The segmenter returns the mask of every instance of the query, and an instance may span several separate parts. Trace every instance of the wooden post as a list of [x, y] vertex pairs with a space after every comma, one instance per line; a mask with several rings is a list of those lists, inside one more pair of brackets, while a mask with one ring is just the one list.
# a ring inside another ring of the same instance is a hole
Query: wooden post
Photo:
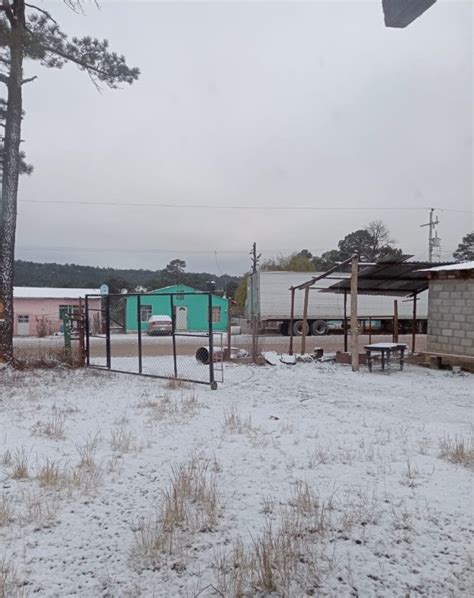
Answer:
[[369, 338], [369, 344], [371, 344], [372, 338], [372, 319], [370, 315], [369, 318], [369, 332], [368, 330]]
[[359, 366], [358, 319], [357, 305], [358, 293], [358, 255], [353, 255], [352, 260], [351, 287], [351, 353], [352, 371], [359, 371]]
[[417, 305], [417, 295], [418, 294], [414, 293], [413, 300], [413, 311], [412, 332], [412, 354], [416, 353], [415, 352], [416, 340], [416, 327]]
[[348, 291], [344, 290], [344, 320], [343, 324], [344, 328], [344, 352], [347, 353], [348, 349], [348, 339], [347, 318], [347, 292]]
[[303, 325], [301, 343], [301, 353], [303, 356], [306, 352], [306, 338], [307, 318], [308, 312], [309, 290], [309, 285], [305, 289], [304, 301], [303, 316]]
[[393, 329], [393, 341], [394, 343], [398, 343], [399, 339], [399, 330], [398, 309], [398, 300], [394, 300], [394, 308]]
[[291, 287], [291, 304], [290, 317], [289, 330], [290, 338], [289, 351], [289, 355], [293, 355], [293, 339], [294, 335], [293, 334], [294, 314], [295, 292], [295, 288]]

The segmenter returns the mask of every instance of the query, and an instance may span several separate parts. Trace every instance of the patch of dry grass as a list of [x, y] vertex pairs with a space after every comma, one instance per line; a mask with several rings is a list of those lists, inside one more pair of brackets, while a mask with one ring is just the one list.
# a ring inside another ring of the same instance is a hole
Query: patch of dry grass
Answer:
[[55, 496], [51, 497], [43, 491], [34, 491], [26, 490], [21, 495], [21, 499], [24, 509], [18, 515], [17, 520], [22, 525], [33, 524], [43, 527], [50, 527], [56, 518], [59, 508], [59, 499]]
[[37, 477], [40, 486], [45, 487], [58, 487], [66, 482], [67, 477], [66, 472], [62, 469], [58, 463], [51, 459], [47, 458], [44, 464], [40, 468]]
[[166, 383], [165, 387], [168, 389], [172, 390], [185, 388], [189, 388], [189, 384], [179, 379], [174, 378], [170, 378]]
[[27, 479], [29, 476], [29, 469], [28, 456], [24, 447], [20, 449], [15, 450], [13, 454], [12, 453], [11, 465], [10, 465], [12, 469], [11, 474], [12, 479], [20, 480], [21, 479]]
[[474, 468], [474, 439], [471, 435], [470, 439], [462, 436], [456, 436], [453, 438], [446, 436], [439, 442], [440, 453], [440, 457], [447, 460], [452, 463], [460, 464], [471, 469]]
[[271, 595], [286, 597], [301, 595], [314, 595], [318, 593], [323, 580], [333, 566], [332, 560], [324, 555], [326, 531], [329, 527], [325, 507], [311, 488], [306, 483], [298, 483], [286, 507], [281, 509], [275, 523], [272, 518], [267, 518], [261, 533], [246, 547], [240, 539], [234, 542], [229, 549], [216, 554], [214, 565], [216, 573], [216, 589], [224, 596], [231, 598], [240, 598], [244, 596]]
[[13, 562], [5, 557], [0, 559], [0, 598], [26, 598], [27, 594], [25, 587], [24, 589], [25, 582], [21, 579], [16, 566]]
[[251, 416], [243, 417], [239, 414], [235, 406], [231, 406], [231, 408], [224, 411], [224, 431], [235, 434], [252, 434], [258, 430], [252, 425]]
[[14, 510], [12, 498], [6, 495], [2, 495], [0, 502], [0, 527], [5, 526], [12, 522], [14, 517]]
[[127, 453], [131, 450], [133, 442], [135, 441], [135, 438], [131, 431], [125, 425], [121, 425], [112, 429], [110, 443], [112, 450], [121, 453]]
[[3, 453], [1, 461], [2, 465], [6, 467], [10, 467], [12, 465], [13, 461], [13, 457], [12, 453], [10, 449], [8, 449]]
[[98, 444], [100, 440], [100, 435], [98, 432], [94, 435], [89, 435], [85, 443], [81, 444], [76, 444], [75, 446], [80, 458], [80, 461], [78, 467], [87, 468], [93, 468], [96, 466], [95, 459], [95, 454]]
[[38, 422], [33, 426], [32, 433], [35, 435], [39, 435], [55, 439], [64, 439], [64, 430], [66, 418], [65, 413], [55, 408], [53, 408], [51, 415], [45, 422]]
[[187, 538], [191, 535], [198, 532], [209, 532], [215, 530], [219, 512], [219, 499], [216, 480], [210, 461], [194, 456], [187, 462], [172, 468], [170, 483], [168, 488], [163, 492], [162, 501], [156, 517], [139, 522], [135, 527], [135, 545], [131, 555], [142, 563], [155, 562], [165, 554], [181, 555]]
[[66, 365], [75, 367], [79, 367], [83, 365], [78, 347], [73, 347], [69, 358], [65, 353], [64, 344], [54, 342], [49, 344], [41, 342], [34, 346], [15, 346], [14, 351], [16, 366], [20, 369], [50, 369]]
[[138, 408], [147, 408], [149, 412], [150, 421], [163, 421], [170, 420], [174, 422], [187, 421], [193, 417], [202, 406], [194, 392], [183, 392], [178, 396], [173, 396], [167, 393], [161, 397], [154, 399], [148, 398], [137, 404]]

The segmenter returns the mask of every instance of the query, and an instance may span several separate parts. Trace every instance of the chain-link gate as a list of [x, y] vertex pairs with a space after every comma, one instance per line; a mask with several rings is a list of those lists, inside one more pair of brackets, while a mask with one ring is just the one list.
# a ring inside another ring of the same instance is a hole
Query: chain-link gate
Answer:
[[[219, 308], [213, 304], [213, 294], [205, 292], [178, 292], [173, 293], [120, 294], [99, 295], [87, 295], [85, 302], [86, 362], [88, 366], [113, 371], [210, 385], [212, 389], [217, 388], [217, 382], [223, 382], [223, 361], [224, 357], [223, 334], [215, 330], [216, 313], [219, 316]], [[100, 307], [97, 307], [97, 297], [101, 297]]]

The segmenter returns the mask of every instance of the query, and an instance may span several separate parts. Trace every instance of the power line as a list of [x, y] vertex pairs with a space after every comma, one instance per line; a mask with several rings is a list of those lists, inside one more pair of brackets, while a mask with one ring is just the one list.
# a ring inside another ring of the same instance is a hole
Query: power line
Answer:
[[[28, 252], [35, 251], [70, 252], [107, 253], [114, 253], [127, 254], [134, 253], [138, 254], [143, 253], [158, 254], [162, 253], [173, 254], [190, 254], [213, 255], [217, 258], [217, 254], [242, 255], [248, 254], [247, 250], [229, 249], [162, 248], [153, 248], [147, 249], [135, 248], [137, 249], [130, 248], [88, 247], [48, 246], [35, 245], [19, 245], [16, 249]], [[291, 248], [263, 248], [259, 250], [266, 254], [283, 254], [283, 255], [297, 251], [294, 247]], [[405, 253], [427, 253], [422, 246], [413, 246], [405, 251]], [[334, 248], [307, 246], [311, 251], [324, 252]], [[450, 250], [442, 250], [442, 253], [450, 254]]]
[[[345, 206], [341, 207], [331, 206], [289, 206], [291, 205], [279, 206], [272, 205], [266, 206], [244, 205], [233, 205], [191, 204], [146, 203], [114, 202], [115, 201], [108, 202], [100, 201], [96, 202], [79, 200], [68, 201], [58, 200], [37, 200], [25, 199], [20, 201], [21, 203], [42, 204], [67, 205], [75, 205], [117, 207], [135, 207], [156, 208], [179, 209], [201, 209], [224, 210], [278, 211], [425, 211], [432, 208], [426, 206], [420, 207], [403, 207], [399, 206], [395, 207], [379, 206], [366, 207], [360, 206]], [[459, 213], [471, 213], [471, 210], [461, 210], [446, 208], [433, 208], [441, 211]]]
[[[176, 248], [166, 249], [162, 248], [140, 249], [109, 248], [91, 247], [78, 247], [29, 245], [24, 247], [20, 245], [16, 248], [23, 251], [83, 251], [87, 252], [136, 253], [167, 253], [176, 254], [180, 253], [197, 254], [248, 254], [248, 251], [244, 250], [222, 249], [194, 249]], [[282, 253], [295, 251], [288, 247], [287, 249], [267, 249], [261, 250], [267, 253]], [[319, 248], [321, 251], [326, 251], [328, 248]], [[318, 248], [311, 248], [315, 250]]]

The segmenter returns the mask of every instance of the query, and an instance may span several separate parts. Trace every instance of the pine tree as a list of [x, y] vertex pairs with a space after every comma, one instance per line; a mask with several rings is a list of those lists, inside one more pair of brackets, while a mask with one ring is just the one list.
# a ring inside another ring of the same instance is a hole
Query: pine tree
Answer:
[[457, 262], [467, 261], [474, 260], [474, 231], [465, 235], [455, 251], [454, 250], [453, 256]]
[[[24, 63], [27, 59], [38, 61], [47, 68], [60, 68], [66, 63], [73, 63], [88, 74], [93, 83], [99, 88], [102, 84], [114, 89], [121, 83], [131, 84], [139, 77], [139, 69], [128, 67], [124, 57], [109, 50], [108, 41], [87, 37], [69, 39], [49, 12], [40, 7], [36, 7], [21, 0], [0, 0], [0, 83], [6, 86], [6, 107], [4, 115], [4, 129], [2, 157], [2, 191], [0, 207], [0, 360], [11, 362], [13, 358], [13, 285], [18, 183], [22, 165], [22, 157], [20, 149], [23, 106], [22, 90], [24, 85], [37, 77], [24, 78]], [[64, 0], [73, 11], [81, 10], [80, 0]]]

